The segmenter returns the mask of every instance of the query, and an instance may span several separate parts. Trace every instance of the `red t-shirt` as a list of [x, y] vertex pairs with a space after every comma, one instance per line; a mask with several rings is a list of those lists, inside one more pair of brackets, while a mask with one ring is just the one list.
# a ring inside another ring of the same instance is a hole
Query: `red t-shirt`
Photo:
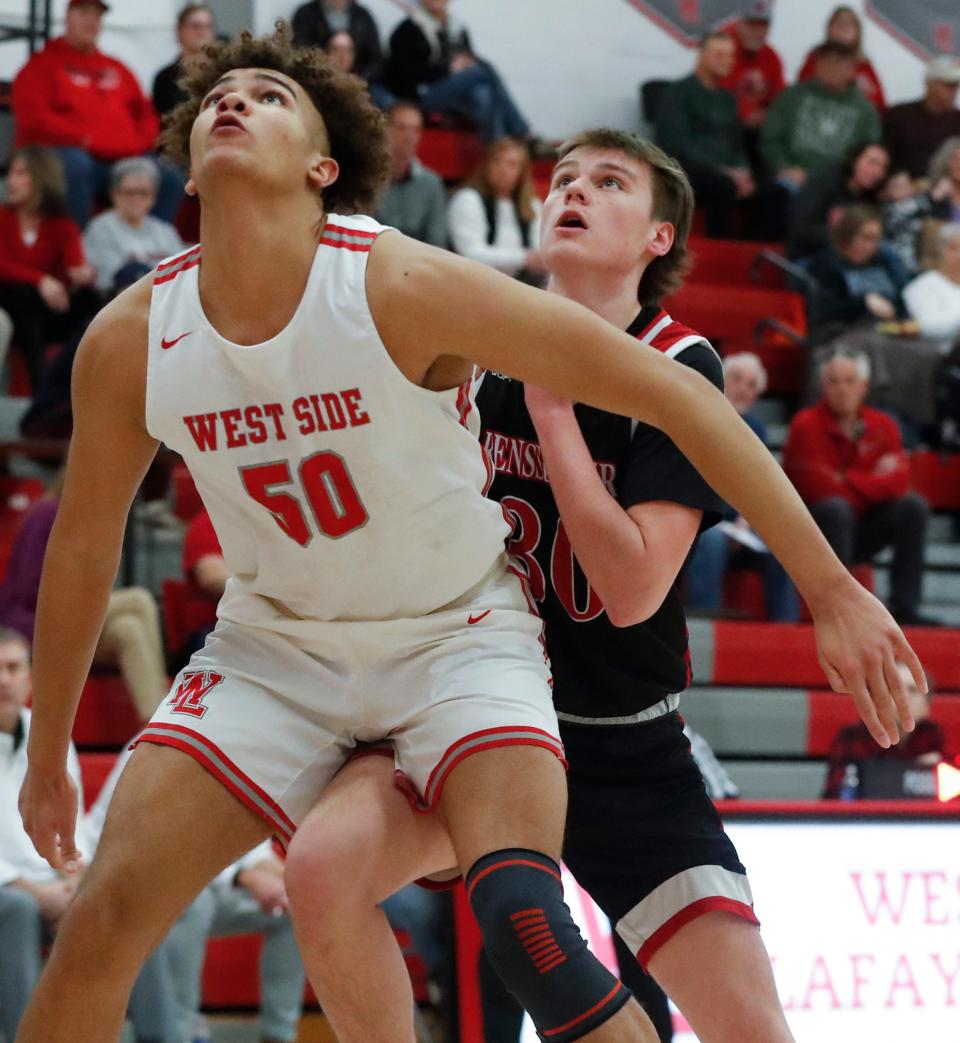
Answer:
[[[883, 88], [879, 78], [868, 58], [862, 57], [856, 69], [856, 84], [870, 103], [882, 114], [887, 107]], [[808, 53], [798, 76], [797, 82], [806, 82], [814, 77], [816, 47]]]
[[185, 536], [183, 548], [183, 571], [186, 578], [195, 585], [193, 573], [196, 566], [204, 557], [212, 555], [222, 556], [222, 550], [208, 512], [204, 508], [198, 512], [189, 525]]
[[36, 286], [45, 275], [50, 275], [69, 285], [68, 269], [86, 263], [79, 227], [69, 218], [64, 216], [42, 218], [38, 227], [36, 240], [31, 245], [24, 241], [16, 214], [9, 207], [0, 207], [0, 281], [25, 283]]
[[733, 35], [736, 51], [735, 63], [731, 73], [721, 85], [734, 93], [737, 99], [739, 120], [748, 125], [757, 112], [766, 112], [776, 97], [786, 87], [782, 63], [776, 51], [768, 45], [764, 45], [758, 52], [750, 52], [744, 49], [738, 37]]

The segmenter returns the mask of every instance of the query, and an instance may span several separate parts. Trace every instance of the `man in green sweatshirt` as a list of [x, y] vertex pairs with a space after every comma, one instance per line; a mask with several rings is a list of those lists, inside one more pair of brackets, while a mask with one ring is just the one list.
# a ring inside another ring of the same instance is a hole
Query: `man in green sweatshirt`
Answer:
[[792, 191], [799, 189], [811, 173], [841, 163], [852, 148], [880, 140], [881, 129], [877, 112], [855, 84], [856, 53], [845, 44], [829, 41], [819, 47], [816, 54], [815, 79], [788, 88], [778, 96], [767, 116], [761, 135], [760, 151], [770, 173], [780, 183]]
[[720, 85], [732, 71], [735, 55], [735, 43], [726, 33], [708, 34], [700, 44], [696, 68], [690, 76], [672, 83], [665, 88], [656, 119], [656, 141], [663, 149], [680, 161], [694, 189], [697, 205], [704, 210], [707, 234], [712, 237], [733, 238], [736, 230], [735, 211], [742, 204], [743, 211], [742, 230], [746, 238], [756, 240], [782, 238], [785, 206], [784, 190], [777, 185], [757, 183], [750, 169], [735, 94]]

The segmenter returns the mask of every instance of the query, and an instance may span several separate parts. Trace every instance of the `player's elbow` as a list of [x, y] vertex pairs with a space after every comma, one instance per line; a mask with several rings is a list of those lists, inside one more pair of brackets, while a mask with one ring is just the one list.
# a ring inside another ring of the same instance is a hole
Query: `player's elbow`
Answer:
[[623, 591], [604, 602], [607, 617], [614, 627], [621, 628], [633, 626], [647, 621], [660, 609], [668, 590], [660, 590], [658, 585], [649, 585], [643, 584]]

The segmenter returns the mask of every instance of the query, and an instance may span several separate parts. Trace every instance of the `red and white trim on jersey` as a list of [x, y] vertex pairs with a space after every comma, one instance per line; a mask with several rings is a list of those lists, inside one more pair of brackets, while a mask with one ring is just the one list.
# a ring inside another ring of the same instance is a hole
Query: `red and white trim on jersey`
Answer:
[[401, 770], [396, 770], [394, 775], [396, 787], [406, 794], [415, 811], [427, 813], [435, 809], [439, 802], [444, 783], [456, 766], [471, 755], [491, 749], [512, 746], [532, 746], [546, 749], [553, 753], [563, 765], [567, 767], [562, 740], [542, 729], [531, 726], [505, 726], [481, 730], [462, 737], [450, 746], [430, 774], [423, 796], [419, 794], [408, 776]]
[[356, 229], [351, 229], [328, 222], [324, 227], [320, 241], [320, 245], [360, 252], [369, 252], [379, 233]]
[[193, 758], [228, 789], [235, 797], [266, 821], [283, 847], [287, 847], [297, 827], [278, 804], [251, 779], [239, 769], [235, 763], [207, 737], [181, 725], [150, 722], [131, 745], [131, 750], [142, 742], [167, 746], [180, 750]]
[[687, 348], [695, 344], [701, 343], [713, 350], [706, 338], [674, 319], [665, 310], [660, 310], [656, 317], [641, 333], [637, 334], [637, 339], [650, 345], [670, 358], [674, 358]]
[[618, 932], [645, 971], [654, 954], [684, 926], [700, 916], [713, 911], [726, 911], [759, 926], [759, 921], [754, 913], [752, 893], [746, 876], [715, 865], [704, 865], [685, 870], [665, 881], [619, 920], [615, 926]]
[[157, 265], [154, 285], [158, 285], [174, 280], [180, 273], [200, 264], [201, 256], [201, 247], [198, 245], [186, 251]]

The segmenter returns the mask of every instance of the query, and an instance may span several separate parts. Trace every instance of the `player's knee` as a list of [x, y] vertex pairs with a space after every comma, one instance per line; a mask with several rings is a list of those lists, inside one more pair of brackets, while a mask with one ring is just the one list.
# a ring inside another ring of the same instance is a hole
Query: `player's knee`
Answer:
[[367, 890], [368, 869], [349, 846], [344, 845], [341, 838], [329, 834], [311, 836], [307, 833], [297, 832], [289, 846], [285, 868], [286, 891], [295, 916], [306, 915], [314, 922], [344, 908], [346, 904], [364, 900]]
[[630, 993], [591, 955], [563, 899], [558, 865], [540, 852], [512, 849], [486, 855], [471, 868], [466, 880], [468, 895], [492, 963], [516, 999], [528, 1010], [542, 1036], [558, 1043], [580, 1039], [614, 1015], [629, 1000]]

